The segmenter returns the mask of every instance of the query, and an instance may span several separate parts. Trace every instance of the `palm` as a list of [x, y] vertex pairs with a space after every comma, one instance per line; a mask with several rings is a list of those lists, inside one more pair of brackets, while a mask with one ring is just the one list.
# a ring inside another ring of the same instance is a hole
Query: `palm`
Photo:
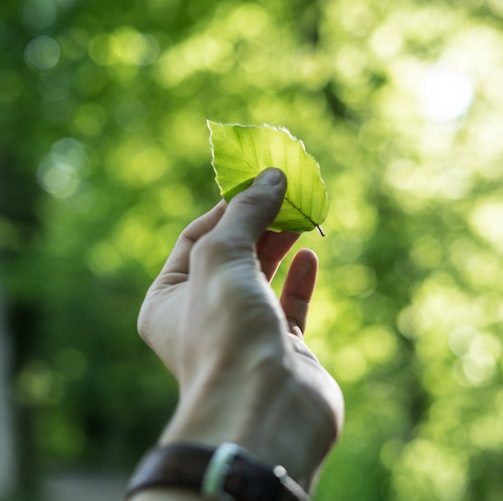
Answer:
[[[192, 248], [199, 238], [213, 226], [209, 220], [204, 224], [204, 216], [197, 222], [198, 232], [189, 226], [178, 241], [163, 270], [150, 289], [140, 315], [140, 331], [148, 330], [149, 334], [147, 341], [171, 371], [177, 375], [178, 346], [181, 334], [180, 322], [189, 294], [189, 273], [190, 255]], [[302, 341], [309, 301], [315, 284], [317, 263], [314, 254], [309, 251], [301, 251], [295, 258], [289, 271], [280, 301], [292, 335], [292, 341], [296, 351], [314, 359], [312, 355]], [[257, 245], [257, 257], [266, 279], [270, 282], [282, 260], [300, 235], [289, 232], [277, 233], [266, 230]], [[149, 329], [142, 329], [142, 320], [148, 310]]]

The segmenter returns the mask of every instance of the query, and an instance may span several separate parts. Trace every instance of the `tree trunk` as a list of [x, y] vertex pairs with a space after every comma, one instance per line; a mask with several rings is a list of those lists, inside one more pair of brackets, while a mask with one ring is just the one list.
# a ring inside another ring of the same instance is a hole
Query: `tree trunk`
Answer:
[[3, 295], [1, 279], [0, 282], [0, 499], [13, 494], [16, 486], [18, 477], [13, 412], [11, 389], [11, 351], [10, 340], [7, 330], [5, 299]]

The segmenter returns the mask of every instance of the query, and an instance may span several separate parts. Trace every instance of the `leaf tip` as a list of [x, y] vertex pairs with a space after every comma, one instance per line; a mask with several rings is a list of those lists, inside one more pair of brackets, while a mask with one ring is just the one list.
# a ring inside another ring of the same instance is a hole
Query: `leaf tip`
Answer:
[[320, 225], [317, 225], [316, 228], [319, 232], [322, 237], [325, 237], [326, 235], [324, 231], [323, 230]]

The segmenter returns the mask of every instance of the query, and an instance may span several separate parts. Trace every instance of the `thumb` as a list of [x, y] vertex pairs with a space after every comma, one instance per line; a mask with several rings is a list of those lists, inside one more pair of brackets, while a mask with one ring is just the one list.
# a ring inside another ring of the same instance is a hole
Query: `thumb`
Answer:
[[229, 204], [224, 215], [215, 228], [215, 232], [221, 233], [226, 237], [243, 241], [248, 241], [252, 244], [256, 243], [269, 224], [273, 221], [280, 209], [286, 190], [286, 177], [280, 169], [274, 168], [268, 168], [260, 173], [249, 188], [235, 196]]

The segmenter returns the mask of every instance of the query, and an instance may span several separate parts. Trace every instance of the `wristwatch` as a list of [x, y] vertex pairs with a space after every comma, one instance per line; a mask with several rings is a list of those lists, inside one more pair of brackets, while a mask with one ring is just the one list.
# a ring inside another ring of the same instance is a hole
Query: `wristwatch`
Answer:
[[174, 488], [190, 490], [210, 499], [221, 501], [309, 501], [310, 498], [300, 485], [291, 478], [283, 466], [271, 466], [259, 460], [247, 450], [233, 443], [224, 443], [216, 448], [199, 444], [185, 443], [174, 443], [161, 447], [157, 447], [149, 451], [141, 461], [132, 477], [127, 490], [126, 499], [130, 499], [138, 492], [152, 488]]

